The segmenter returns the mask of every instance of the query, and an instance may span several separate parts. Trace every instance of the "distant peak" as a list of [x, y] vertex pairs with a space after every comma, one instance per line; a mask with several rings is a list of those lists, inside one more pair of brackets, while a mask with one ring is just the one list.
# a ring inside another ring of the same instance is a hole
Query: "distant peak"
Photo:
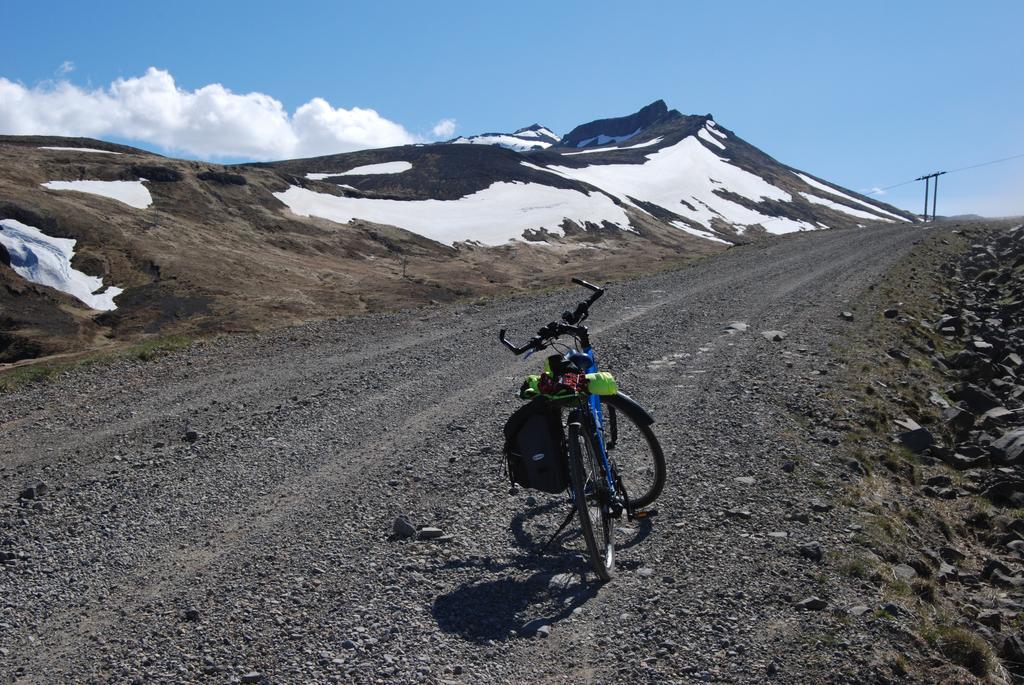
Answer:
[[478, 144], [493, 145], [523, 152], [532, 150], [543, 149], [559, 142], [559, 136], [546, 127], [536, 123], [527, 127], [521, 128], [512, 133], [490, 132], [467, 137], [463, 136], [447, 142], [457, 144]]
[[576, 127], [560, 140], [560, 146], [584, 147], [590, 144], [604, 144], [611, 141], [623, 141], [638, 135], [654, 124], [682, 116], [678, 111], [669, 110], [664, 100], [658, 99], [630, 115], [596, 120]]
[[659, 116], [668, 112], [668, 107], [664, 100], [659, 99], [642, 108], [638, 113], [642, 115], [646, 114], [649, 115]]

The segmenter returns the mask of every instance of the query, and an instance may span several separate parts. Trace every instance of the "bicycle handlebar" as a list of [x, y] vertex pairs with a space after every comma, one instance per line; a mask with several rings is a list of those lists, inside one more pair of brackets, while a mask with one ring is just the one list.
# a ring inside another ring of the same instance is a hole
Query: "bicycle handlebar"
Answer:
[[565, 334], [580, 335], [586, 336], [587, 330], [581, 323], [589, 316], [589, 307], [604, 294], [605, 289], [578, 278], [572, 278], [571, 281], [594, 292], [587, 300], [580, 301], [573, 312], [567, 311], [562, 314], [562, 321], [552, 321], [544, 326], [527, 342], [518, 347], [506, 337], [506, 329], [501, 329], [498, 335], [499, 341], [516, 355], [520, 355], [530, 350], [539, 351], [548, 345], [547, 341]]
[[604, 289], [594, 285], [584, 280], [574, 277], [570, 280], [574, 283], [580, 285], [589, 289], [595, 291], [603, 293]]
[[506, 334], [506, 329], [501, 329], [499, 332], [499, 341], [508, 348], [515, 354], [518, 356], [530, 349], [533, 340], [520, 347], [515, 346], [512, 342], [507, 339]]

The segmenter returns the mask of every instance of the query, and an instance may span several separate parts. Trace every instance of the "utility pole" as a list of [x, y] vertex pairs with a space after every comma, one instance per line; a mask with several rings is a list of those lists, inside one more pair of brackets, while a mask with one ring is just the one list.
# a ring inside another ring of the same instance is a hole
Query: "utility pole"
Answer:
[[926, 182], [926, 186], [924, 204], [924, 220], [927, 221], [928, 217], [928, 203], [929, 197], [930, 177], [923, 177]]
[[930, 185], [930, 180], [935, 178], [935, 185], [932, 191], [932, 221], [936, 216], [938, 177], [948, 172], [943, 171], [941, 172], [937, 172], [919, 177], [914, 180], [925, 180], [926, 184], [924, 206], [924, 220], [928, 221], [928, 205]]

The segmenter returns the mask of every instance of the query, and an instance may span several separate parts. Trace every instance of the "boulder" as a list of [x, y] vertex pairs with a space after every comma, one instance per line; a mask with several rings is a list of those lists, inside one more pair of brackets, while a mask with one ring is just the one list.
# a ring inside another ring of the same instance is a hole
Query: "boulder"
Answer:
[[400, 538], [412, 538], [416, 536], [418, 531], [414, 525], [405, 516], [397, 516], [393, 522], [393, 531], [394, 535]]
[[997, 406], [987, 411], [981, 416], [982, 424], [984, 428], [989, 428], [993, 426], [1001, 425], [1013, 419], [1015, 413], [1001, 406]]
[[816, 611], [824, 609], [828, 606], [825, 600], [813, 596], [804, 599], [798, 602], [794, 605], [798, 610], [807, 611]]
[[948, 563], [942, 562], [940, 565], [938, 570], [935, 575], [936, 580], [941, 583], [946, 583], [954, 581], [957, 579], [958, 575], [957, 569]]
[[897, 579], [906, 580], [911, 580], [917, 577], [918, 575], [917, 571], [911, 566], [907, 564], [896, 564], [892, 570], [893, 574]]
[[999, 400], [991, 393], [973, 384], [965, 383], [956, 386], [949, 391], [948, 395], [965, 404], [973, 413], [983, 413], [1000, 405]]
[[975, 420], [975, 416], [971, 413], [955, 406], [944, 410], [941, 415], [943, 421], [949, 425], [955, 431], [965, 431], [969, 430], [974, 426]]
[[899, 434], [900, 441], [909, 449], [913, 452], [919, 453], [924, 451], [933, 444], [934, 440], [930, 432], [924, 428], [919, 428]]
[[996, 504], [1020, 508], [1024, 506], [1024, 481], [1008, 478], [997, 481], [989, 486], [982, 492], [982, 496]]
[[820, 562], [824, 559], [825, 553], [820, 543], [815, 541], [802, 544], [799, 548], [799, 552], [803, 557], [815, 562]]
[[990, 453], [993, 459], [1002, 464], [1016, 464], [1024, 460], [1024, 427], [1008, 431], [990, 445]]

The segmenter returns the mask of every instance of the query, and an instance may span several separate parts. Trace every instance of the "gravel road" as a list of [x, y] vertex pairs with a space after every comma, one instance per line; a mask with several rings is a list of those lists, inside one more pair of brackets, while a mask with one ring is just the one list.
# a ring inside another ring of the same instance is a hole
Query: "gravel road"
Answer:
[[[657, 517], [643, 525], [622, 522], [618, 578], [602, 587], [586, 571], [580, 538], [569, 535], [543, 560], [529, 553], [564, 517], [561, 499], [510, 492], [500, 459], [500, 432], [523, 374], [540, 365], [512, 358], [494, 339], [504, 325], [520, 340], [579, 298], [576, 291], [311, 324], [262, 335], [225, 337], [147, 362], [127, 360], [75, 370], [52, 382], [0, 396], [0, 669], [8, 682], [764, 682], [850, 682], [863, 678], [887, 639], [884, 627], [850, 618], [844, 609], [858, 603], [858, 588], [829, 568], [829, 553], [850, 539], [850, 517], [833, 500], [846, 475], [820, 394], [838, 365], [830, 349], [852, 324], [837, 317], [925, 234], [922, 228], [902, 227], [795, 235], [733, 250], [683, 269], [613, 286], [591, 313], [592, 334], [599, 357], [625, 390], [653, 412], [670, 471]], [[440, 541], [408, 541], [391, 535], [398, 514], [446, 532]], [[36, 479], [49, 487], [38, 499], [18, 501], [19, 493]], [[826, 561], [809, 560], [800, 545], [819, 541]], [[801, 612], [793, 604], [815, 595], [826, 609]], [[764, 330], [786, 331], [782, 342], [759, 335]], [[746, 332], [725, 332], [736, 320], [750, 324]]]

